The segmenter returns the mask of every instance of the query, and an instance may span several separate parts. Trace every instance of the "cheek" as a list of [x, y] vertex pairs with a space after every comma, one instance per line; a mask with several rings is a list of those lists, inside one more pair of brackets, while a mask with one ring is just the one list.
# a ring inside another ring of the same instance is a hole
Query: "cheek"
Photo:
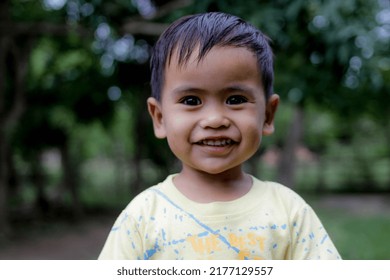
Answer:
[[186, 118], [182, 117], [179, 115], [173, 115], [165, 122], [169, 125], [166, 125], [167, 135], [168, 140], [172, 142], [179, 142], [188, 139], [190, 135], [191, 121], [191, 119]]
[[264, 117], [261, 116], [255, 113], [251, 114], [248, 114], [239, 118], [238, 118], [240, 127], [248, 133], [253, 134], [259, 133], [261, 134], [264, 122]]
[[242, 137], [245, 137], [252, 146], [257, 147], [259, 146], [262, 138], [262, 129], [263, 127], [262, 122], [264, 122], [263, 118], [255, 118], [251, 117], [253, 118], [243, 118], [241, 121], [241, 129]]
[[166, 127], [167, 131], [167, 142], [169, 147], [171, 151], [178, 159], [182, 161], [189, 152], [189, 141], [191, 133], [190, 132], [188, 120], [181, 118], [178, 116], [169, 120], [169, 125], [170, 126]]

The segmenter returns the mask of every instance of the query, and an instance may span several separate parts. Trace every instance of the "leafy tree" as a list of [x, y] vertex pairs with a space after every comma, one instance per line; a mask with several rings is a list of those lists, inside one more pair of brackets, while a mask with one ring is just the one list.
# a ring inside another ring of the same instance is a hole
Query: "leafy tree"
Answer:
[[[85, 29], [73, 27], [59, 17], [44, 10], [38, 1], [27, 1], [23, 4], [18, 1], [3, 1], [1, 4], [2, 20], [0, 24], [1, 57], [0, 64], [1, 73], [0, 88], [1, 113], [0, 132], [0, 157], [1, 161], [0, 186], [1, 197], [0, 206], [0, 225], [4, 231], [8, 228], [7, 224], [8, 182], [11, 178], [9, 172], [12, 168], [11, 149], [18, 146], [22, 153], [31, 163], [38, 190], [38, 201], [45, 201], [42, 189], [41, 171], [39, 159], [39, 154], [45, 147], [52, 146], [59, 147], [63, 153], [65, 178], [76, 203], [77, 204], [76, 183], [68, 180], [75, 179], [67, 152], [68, 135], [70, 127], [66, 127], [69, 121], [86, 122], [102, 117], [107, 118], [112, 110], [112, 106], [107, 102], [106, 93], [101, 91], [106, 86], [91, 52], [87, 52], [85, 41], [81, 35], [92, 34]], [[95, 94], [91, 94], [91, 85], [96, 86]], [[79, 205], [75, 205], [74, 209], [80, 209]]]
[[[203, 8], [231, 12], [248, 20], [260, 28], [273, 39], [276, 56], [275, 68], [276, 76], [275, 90], [286, 100], [296, 105], [297, 111], [283, 145], [284, 149], [280, 175], [290, 174], [283, 181], [289, 185], [293, 186], [294, 148], [302, 138], [302, 113], [307, 104], [313, 103], [326, 110], [330, 110], [342, 119], [342, 123], [351, 124], [359, 116], [365, 114], [374, 117], [383, 124], [384, 129], [388, 132], [389, 120], [389, 104], [389, 62], [389, 1], [364, 1], [358, 0], [334, 1], [308, 1], [304, 0], [290, 1], [278, 0], [280, 1], [249, 1], [238, 3], [234, 1], [201, 1]], [[353, 130], [347, 129], [340, 136], [344, 137], [352, 134]]]
[[[43, 150], [49, 147], [58, 147], [62, 154], [64, 172], [64, 184], [68, 186], [73, 197], [75, 214], [80, 214], [81, 207], [78, 201], [77, 166], [69, 153], [69, 141], [75, 126], [80, 123], [90, 123], [96, 120], [108, 124], [113, 111], [113, 103], [116, 99], [115, 84], [135, 88], [144, 87], [146, 73], [137, 65], [147, 63], [149, 47], [147, 40], [153, 40], [167, 25], [154, 23], [149, 20], [168, 14], [172, 9], [188, 4], [188, 1], [161, 1], [161, 9], [147, 1], [99, 1], [89, 2], [81, 0], [57, 1], [17, 1], [8, 0], [1, 3], [0, 40], [0, 129], [0, 228], [7, 229], [7, 219], [8, 181], [12, 179], [9, 170], [14, 170], [11, 154], [16, 150], [31, 164], [38, 195], [37, 200], [41, 207], [45, 207], [47, 201], [45, 197], [39, 158]], [[145, 110], [135, 110], [138, 133], [137, 144], [141, 148], [147, 139], [143, 135], [145, 120]], [[155, 159], [161, 158], [160, 154], [137, 148], [135, 158], [151, 155]], [[145, 90], [136, 90], [142, 93], [136, 96], [137, 101], [145, 101]], [[120, 65], [135, 65], [126, 68]], [[125, 88], [122, 92], [132, 92]], [[132, 73], [123, 73], [123, 69]]]
[[[131, 109], [134, 127], [134, 149], [129, 157], [136, 174], [133, 183], [134, 194], [139, 191], [144, 179], [140, 168], [142, 159], [149, 158], [161, 169], [170, 169], [175, 163], [164, 142], [155, 140], [150, 129], [144, 128], [150, 124], [144, 101], [149, 94], [148, 82], [149, 78], [148, 62], [150, 49], [161, 32], [174, 20], [183, 15], [208, 11], [221, 11], [235, 14], [249, 21], [261, 29], [272, 38], [276, 56], [275, 65], [276, 78], [274, 90], [282, 96], [282, 100], [294, 104], [296, 110], [288, 133], [278, 133], [276, 137], [284, 150], [280, 174], [288, 174], [285, 179], [288, 185], [293, 185], [295, 147], [304, 139], [304, 111], [308, 107], [331, 111], [338, 121], [332, 127], [336, 132], [321, 132], [317, 139], [310, 138], [310, 147], [320, 154], [325, 148], [326, 142], [335, 137], [349, 140], [354, 132], [350, 128], [358, 116], [367, 115], [382, 125], [390, 146], [389, 101], [390, 62], [389, 58], [389, 2], [384, 0], [309, 1], [305, 0], [246, 1], [216, 0], [191, 1], [187, 0], [125, 0], [105, 1], [93, 0], [31, 1], [5, 0], [0, 3], [0, 228], [5, 229], [7, 225], [7, 193], [13, 168], [11, 155], [16, 152], [22, 155], [33, 166], [40, 153], [49, 147], [56, 147], [63, 152], [65, 180], [77, 178], [77, 166], [69, 163], [81, 161], [70, 157], [69, 144], [78, 125], [102, 122], [108, 128], [118, 100], [127, 104]], [[68, 182], [74, 199], [77, 205], [77, 182]], [[41, 202], [46, 199], [41, 187], [37, 187]]]

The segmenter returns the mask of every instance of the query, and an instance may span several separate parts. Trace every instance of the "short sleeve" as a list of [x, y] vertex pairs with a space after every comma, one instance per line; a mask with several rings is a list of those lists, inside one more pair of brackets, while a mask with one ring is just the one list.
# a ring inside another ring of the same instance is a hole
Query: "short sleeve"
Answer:
[[99, 260], [107, 259], [116, 260], [132, 259], [133, 260], [140, 259], [143, 257], [141, 255], [143, 251], [142, 247], [142, 243], [138, 229], [136, 223], [132, 217], [124, 209], [115, 222], [110, 232], [103, 248], [99, 256]]
[[291, 259], [301, 260], [308, 259], [315, 260], [322, 259], [326, 260], [333, 259], [341, 259], [339, 254], [329, 236], [318, 217], [310, 206], [305, 203], [296, 214], [292, 222], [292, 233], [291, 240], [292, 240], [290, 256]]

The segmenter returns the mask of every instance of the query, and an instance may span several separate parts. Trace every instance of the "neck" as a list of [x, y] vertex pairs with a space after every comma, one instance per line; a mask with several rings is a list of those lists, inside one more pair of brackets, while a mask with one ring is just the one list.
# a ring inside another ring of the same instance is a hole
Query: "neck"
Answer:
[[252, 185], [252, 180], [250, 176], [244, 173], [240, 167], [217, 174], [212, 174], [196, 170], [189, 168], [183, 167], [182, 171], [174, 179], [174, 184], [181, 193], [191, 200], [202, 203], [218, 201], [229, 201], [237, 199], [248, 193]]

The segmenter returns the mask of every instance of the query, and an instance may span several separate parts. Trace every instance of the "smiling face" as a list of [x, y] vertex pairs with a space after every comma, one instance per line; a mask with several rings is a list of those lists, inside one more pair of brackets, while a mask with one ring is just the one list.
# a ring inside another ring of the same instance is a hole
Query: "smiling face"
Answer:
[[152, 117], [156, 136], [160, 138], [167, 138], [170, 148], [183, 165], [183, 172], [202, 172], [210, 174], [218, 174], [235, 170], [241, 171], [241, 164], [248, 159], [257, 151], [263, 134], [271, 134], [273, 130], [273, 118], [278, 102], [278, 97], [274, 94], [266, 103], [264, 91], [256, 59], [253, 53], [244, 48], [230, 47], [214, 47], [202, 60], [198, 61], [195, 50], [185, 65], [178, 66], [175, 53], [165, 69], [165, 77], [161, 102], [153, 98], [148, 99], [149, 111]]

